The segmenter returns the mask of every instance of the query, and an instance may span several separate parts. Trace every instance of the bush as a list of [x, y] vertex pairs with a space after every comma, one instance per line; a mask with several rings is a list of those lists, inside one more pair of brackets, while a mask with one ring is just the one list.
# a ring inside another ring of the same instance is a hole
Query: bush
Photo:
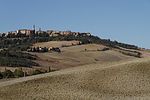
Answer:
[[14, 74], [15, 77], [23, 77], [24, 75], [24, 71], [23, 73], [22, 69], [15, 69]]
[[33, 75], [35, 75], [43, 73], [43, 72], [37, 69], [33, 71], [32, 74]]
[[51, 72], [52, 71], [51, 67], [49, 67], [48, 72]]
[[14, 78], [14, 75], [12, 71], [10, 70], [4, 70], [6, 71], [2, 72], [3, 77], [6, 78]]
[[0, 79], [4, 78], [3, 77], [2, 73], [0, 71]]
[[31, 60], [34, 60], [36, 59], [36, 56], [26, 53], [13, 51], [6, 50], [8, 51], [4, 51], [0, 52], [0, 65], [3, 66], [18, 67], [26, 67], [37, 66], [39, 65]]
[[101, 50], [97, 50], [100, 51], [105, 51], [110, 50], [110, 49], [106, 47]]

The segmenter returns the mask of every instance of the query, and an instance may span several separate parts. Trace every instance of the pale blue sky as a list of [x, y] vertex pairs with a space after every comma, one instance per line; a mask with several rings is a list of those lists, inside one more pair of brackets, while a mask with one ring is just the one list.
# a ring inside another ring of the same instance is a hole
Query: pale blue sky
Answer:
[[3, 32], [12, 31], [21, 28], [31, 28], [34, 24], [38, 27], [36, 28], [42, 27], [40, 28], [44, 29], [69, 30], [83, 32], [90, 32], [102, 38], [109, 38], [113, 40], [117, 40], [121, 42], [129, 43], [137, 45], [141, 47], [150, 48], [150, 38], [149, 40], [150, 34], [150, 0], [0, 0], [0, 31]]

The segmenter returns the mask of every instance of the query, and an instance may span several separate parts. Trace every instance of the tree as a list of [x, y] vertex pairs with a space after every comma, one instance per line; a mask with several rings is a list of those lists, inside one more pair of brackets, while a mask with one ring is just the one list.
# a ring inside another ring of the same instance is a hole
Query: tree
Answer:
[[7, 70], [7, 69], [3, 72], [2, 73], [3, 77], [6, 78], [14, 78], [14, 75], [12, 71], [11, 70]]
[[32, 74], [33, 75], [41, 74], [43, 72], [37, 69], [33, 71]]
[[15, 69], [14, 74], [15, 77], [23, 77], [24, 75], [24, 71], [23, 73], [22, 69]]
[[3, 77], [2, 73], [0, 71], [0, 79], [4, 78]]
[[50, 65], [49, 68], [48, 72], [51, 72], [52, 71]]

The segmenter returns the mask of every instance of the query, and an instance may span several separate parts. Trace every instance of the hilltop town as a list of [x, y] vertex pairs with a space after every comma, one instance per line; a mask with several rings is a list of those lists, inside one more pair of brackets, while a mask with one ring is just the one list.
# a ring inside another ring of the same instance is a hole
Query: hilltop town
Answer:
[[1, 33], [0, 36], [1, 37], [13, 38], [28, 37], [44, 36], [56, 37], [57, 36], [66, 36], [70, 35], [77, 36], [91, 36], [91, 33], [87, 32], [82, 33], [80, 32], [65, 31], [51, 30], [45, 30], [47, 31], [41, 30], [41, 28], [38, 29], [40, 30], [36, 30], [34, 25], [33, 29], [21, 29], [14, 31], [10, 31], [5, 33]]

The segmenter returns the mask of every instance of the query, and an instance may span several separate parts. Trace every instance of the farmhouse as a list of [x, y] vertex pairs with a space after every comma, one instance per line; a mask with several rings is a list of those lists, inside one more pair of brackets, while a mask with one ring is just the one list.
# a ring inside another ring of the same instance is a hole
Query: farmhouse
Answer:
[[48, 47], [50, 48], [44, 47], [35, 47], [27, 49], [27, 52], [46, 52], [50, 51], [59, 52], [60, 53], [61, 52], [60, 48], [56, 47]]

